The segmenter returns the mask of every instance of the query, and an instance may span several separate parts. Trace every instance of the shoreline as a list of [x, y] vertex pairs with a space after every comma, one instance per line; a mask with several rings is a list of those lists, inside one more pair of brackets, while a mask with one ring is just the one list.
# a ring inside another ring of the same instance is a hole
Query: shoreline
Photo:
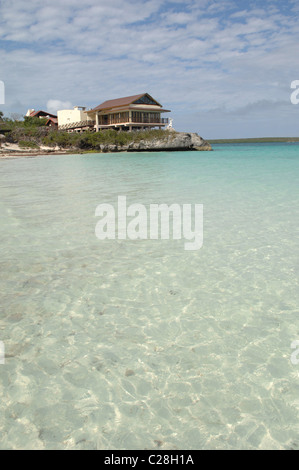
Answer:
[[[141, 149], [132, 149], [104, 150], [85, 150], [67, 148], [63, 150], [61, 149], [57, 150], [48, 148], [37, 150], [25, 150], [20, 148], [9, 149], [4, 147], [0, 147], [0, 159], [24, 158], [25, 157], [30, 158], [42, 156], [61, 155], [77, 155], [100, 154], [131, 153], [135, 151], [139, 153], [148, 152], [171, 151], [199, 151], [196, 149], [179, 148], [175, 149], [171, 148], [157, 149], [153, 148], [151, 149], [147, 148]], [[213, 144], [239, 144], [262, 143], [294, 143], [299, 144], [299, 138], [251, 138], [245, 139], [221, 139], [209, 140], [208, 143]]]
[[[190, 149], [182, 149], [174, 150], [170, 149], [156, 150], [149, 150], [145, 149], [140, 151], [141, 150], [130, 151], [126, 150], [112, 151], [102, 151], [98, 150], [90, 151], [79, 151], [75, 149], [74, 150], [62, 151], [52, 151], [44, 152], [46, 151], [36, 152], [30, 152], [32, 151], [24, 152], [12, 152], [14, 151], [2, 153], [0, 150], [0, 160], [3, 159], [24, 158], [25, 157], [30, 158], [44, 156], [70, 155], [87, 155], [98, 154], [102, 155], [122, 153], [148, 153], [170, 151], [174, 153], [177, 151], [185, 151], [190, 152]], [[191, 152], [195, 152], [199, 150], [194, 150]]]
[[60, 155], [64, 155], [71, 154], [71, 152], [69, 151], [64, 151], [66, 152], [60, 151], [46, 151], [34, 152], [30, 151], [26, 152], [18, 151], [7, 151], [2, 153], [0, 150], [0, 159], [5, 159], [23, 157], [36, 157], [41, 156]]
[[175, 132], [156, 136], [153, 138], [138, 138], [132, 135], [129, 142], [108, 141], [88, 142], [80, 147], [69, 142], [63, 147], [57, 145], [52, 147], [42, 145], [24, 149], [17, 143], [6, 143], [0, 147], [0, 158], [6, 158], [31, 157], [37, 156], [77, 154], [102, 153], [139, 152], [176, 151], [212, 151], [211, 145], [196, 133], [189, 133]]

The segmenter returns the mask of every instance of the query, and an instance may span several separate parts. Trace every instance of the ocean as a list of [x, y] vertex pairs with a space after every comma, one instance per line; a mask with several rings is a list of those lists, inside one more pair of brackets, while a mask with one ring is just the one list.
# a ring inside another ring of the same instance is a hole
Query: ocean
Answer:
[[[0, 367], [0, 449], [11, 449], [194, 450], [201, 449], [299, 449], [299, 236], [299, 144], [226, 144], [213, 146], [214, 152], [172, 152], [65, 155], [0, 160], [0, 294], [0, 340], [5, 357]], [[118, 196], [126, 196], [127, 205], [140, 204], [147, 208], [151, 204], [203, 205], [203, 242], [200, 249], [187, 251], [183, 239], [98, 239], [94, 231], [99, 218], [94, 214], [99, 203], [117, 207]]]

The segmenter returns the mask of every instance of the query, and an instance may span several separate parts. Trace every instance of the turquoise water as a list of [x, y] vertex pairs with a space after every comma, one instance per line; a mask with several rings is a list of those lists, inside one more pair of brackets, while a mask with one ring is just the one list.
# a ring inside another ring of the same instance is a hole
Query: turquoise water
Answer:
[[[6, 361], [0, 368], [0, 448], [7, 449], [299, 449], [299, 366], [291, 362], [291, 343], [299, 338], [299, 247], [298, 242], [299, 198], [299, 146], [290, 144], [258, 145], [217, 145], [214, 152], [192, 152], [59, 156], [0, 160], [0, 293], [0, 340], [5, 343]], [[95, 208], [102, 203], [116, 204], [118, 195], [126, 195], [128, 203], [204, 204], [204, 244], [199, 251], [185, 251], [183, 240], [98, 240], [95, 235]]]

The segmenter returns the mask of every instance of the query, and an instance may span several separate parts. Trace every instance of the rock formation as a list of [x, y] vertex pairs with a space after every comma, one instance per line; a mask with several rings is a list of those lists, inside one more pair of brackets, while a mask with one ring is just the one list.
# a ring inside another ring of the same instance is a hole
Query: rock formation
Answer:
[[105, 144], [101, 145], [101, 152], [121, 152], [123, 151], [132, 152], [144, 151], [142, 152], [157, 151], [208, 151], [212, 150], [211, 145], [196, 133], [173, 132], [167, 135], [167, 138], [135, 141], [127, 145], [113, 145]]

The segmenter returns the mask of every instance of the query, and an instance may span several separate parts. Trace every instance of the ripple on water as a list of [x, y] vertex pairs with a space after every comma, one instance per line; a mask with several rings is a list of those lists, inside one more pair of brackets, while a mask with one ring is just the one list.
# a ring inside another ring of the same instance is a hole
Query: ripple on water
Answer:
[[[1, 240], [0, 286], [2, 294], [0, 339], [5, 342], [6, 362], [1, 368], [0, 412], [6, 418], [0, 422], [1, 449], [70, 449], [298, 449], [298, 372], [290, 360], [291, 344], [298, 335], [298, 260], [297, 224], [299, 159], [295, 147], [281, 147], [279, 152], [265, 145], [258, 151], [249, 146], [237, 156], [236, 149], [227, 146], [220, 152], [213, 152], [213, 158], [196, 154], [144, 155], [91, 156], [65, 156], [0, 162], [0, 205], [5, 218], [0, 225]], [[197, 252], [184, 252], [182, 241], [119, 240], [100, 242], [95, 237], [94, 208], [101, 202], [115, 203], [118, 194], [127, 194], [131, 203], [204, 203], [204, 247]]]

